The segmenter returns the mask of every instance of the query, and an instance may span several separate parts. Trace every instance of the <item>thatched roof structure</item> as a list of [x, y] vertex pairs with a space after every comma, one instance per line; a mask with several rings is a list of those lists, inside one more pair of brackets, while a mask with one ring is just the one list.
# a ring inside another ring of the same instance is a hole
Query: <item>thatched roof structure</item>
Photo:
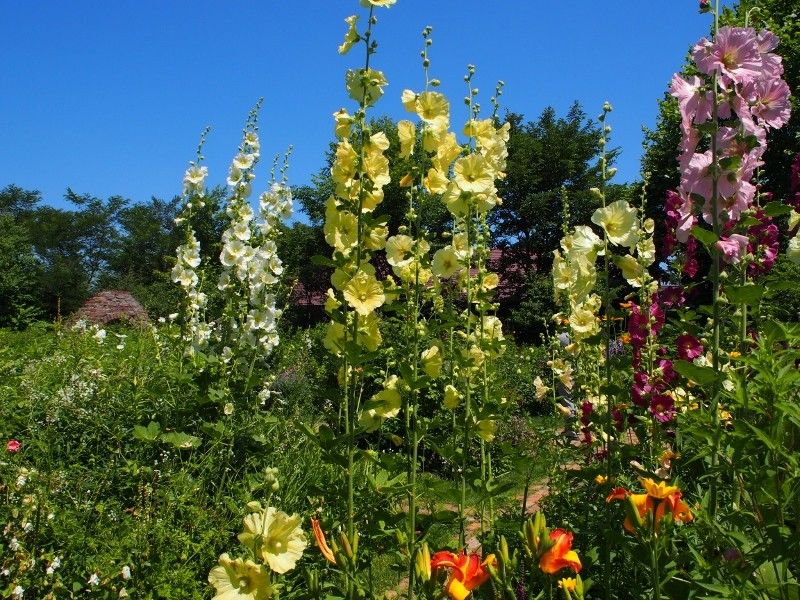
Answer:
[[83, 320], [89, 323], [104, 325], [113, 322], [119, 321], [142, 324], [148, 322], [148, 316], [146, 311], [140, 303], [127, 291], [115, 290], [105, 290], [90, 297], [80, 309], [69, 319], [73, 321]]

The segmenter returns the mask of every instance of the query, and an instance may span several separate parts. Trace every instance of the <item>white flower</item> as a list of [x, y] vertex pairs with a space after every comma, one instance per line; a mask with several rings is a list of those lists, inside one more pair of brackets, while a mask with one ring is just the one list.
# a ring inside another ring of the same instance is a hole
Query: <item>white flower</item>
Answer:
[[234, 158], [233, 163], [234, 167], [241, 169], [249, 169], [253, 165], [255, 156], [251, 154], [240, 153]]
[[26, 522], [23, 527], [24, 532], [27, 533], [33, 530], [33, 524], [30, 522]]
[[90, 586], [95, 586], [99, 585], [100, 581], [99, 576], [95, 573], [93, 573], [90, 577], [87, 582]]
[[18, 585], [13, 589], [12, 593], [12, 597], [17, 598], [22, 598], [25, 590], [19, 585]]
[[131, 578], [131, 571], [129, 565], [124, 565], [126, 566], [123, 566], [121, 574], [122, 574], [122, 579], [127, 580]]
[[168, 315], [168, 319], [171, 321], [175, 321], [178, 317], [179, 316], [178, 313], [172, 313]]
[[19, 542], [15, 536], [10, 542], [9, 547], [11, 550], [15, 552], [19, 550], [20, 546]]
[[107, 332], [103, 329], [99, 329], [93, 336], [93, 338], [99, 343], [97, 344], [102, 344], [105, 339], [107, 335]]
[[19, 475], [16, 481], [16, 485], [19, 489], [20, 488], [26, 485], [27, 481], [27, 477], [24, 475]]

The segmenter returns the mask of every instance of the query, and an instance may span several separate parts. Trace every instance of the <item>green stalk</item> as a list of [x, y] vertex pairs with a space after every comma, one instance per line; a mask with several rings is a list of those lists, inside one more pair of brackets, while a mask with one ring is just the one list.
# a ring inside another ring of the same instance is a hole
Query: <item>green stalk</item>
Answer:
[[[712, 387], [712, 398], [710, 407], [714, 432], [712, 445], [711, 466], [712, 477], [710, 485], [710, 494], [709, 513], [712, 518], [716, 515], [718, 490], [716, 471], [718, 464], [718, 453], [721, 433], [720, 429], [718, 408], [720, 391], [719, 381], [720, 367], [719, 361], [720, 337], [720, 305], [719, 301], [720, 283], [720, 253], [715, 244], [711, 251], [713, 264], [712, 273], [713, 331], [712, 366], [715, 373], [715, 377]], [[720, 232], [720, 226], [718, 214], [718, 202], [719, 159], [717, 143], [718, 119], [718, 77], [715, 72], [713, 79], [713, 94], [712, 117], [713, 129], [711, 135], [712, 169], [712, 220], [713, 230], [718, 239]], [[719, 28], [719, 0], [715, 0], [714, 33], [716, 38]]]

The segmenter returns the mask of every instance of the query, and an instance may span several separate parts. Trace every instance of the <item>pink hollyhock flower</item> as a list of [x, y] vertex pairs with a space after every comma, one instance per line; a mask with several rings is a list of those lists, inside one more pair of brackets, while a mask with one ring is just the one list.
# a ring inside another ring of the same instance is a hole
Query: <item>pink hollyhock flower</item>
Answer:
[[688, 131], [693, 123], [700, 124], [709, 120], [712, 116], [713, 96], [711, 92], [705, 88], [705, 81], [697, 76], [691, 76], [685, 79], [680, 75], [675, 73], [671, 81], [670, 94], [678, 100], [681, 117], [684, 131]]
[[650, 403], [650, 411], [656, 420], [662, 424], [671, 421], [674, 417], [675, 413], [674, 402], [671, 396], [664, 394], [658, 394], [653, 396]]
[[6, 448], [8, 452], [12, 453], [16, 453], [21, 449], [21, 444], [18, 440], [14, 439], [10, 439], [7, 443]]
[[752, 102], [751, 110], [753, 115], [757, 117], [766, 125], [774, 129], [780, 128], [788, 122], [791, 111], [789, 99], [790, 91], [788, 84], [784, 80], [771, 78], [748, 83], [743, 90], [742, 94]]
[[678, 355], [681, 359], [691, 361], [703, 354], [703, 347], [701, 342], [693, 336], [688, 334], [683, 334], [677, 338], [676, 342]]
[[720, 28], [712, 43], [703, 37], [694, 48], [692, 53], [695, 64], [700, 72], [710, 75], [716, 72], [735, 83], [742, 83], [757, 78], [762, 70], [762, 62], [755, 31], [751, 28], [727, 27]]
[[757, 41], [757, 45], [762, 63], [762, 70], [764, 75], [771, 78], [779, 78], [783, 75], [784, 69], [782, 63], [782, 57], [771, 52], [779, 45], [779, 38], [769, 30], [765, 30], [758, 34]]
[[716, 244], [716, 248], [721, 252], [723, 261], [729, 264], [736, 264], [741, 261], [742, 256], [747, 250], [749, 241], [746, 236], [739, 234], [733, 234], [728, 237], [722, 237]]
[[652, 303], [649, 310], [651, 321], [651, 331], [655, 336], [662, 329], [665, 323], [665, 314], [662, 308], [656, 301]]
[[[681, 190], [686, 198], [695, 193], [708, 201], [711, 200], [713, 188], [713, 179], [711, 171], [713, 160], [712, 154], [710, 150], [703, 153], [694, 153], [686, 169], [682, 171]], [[720, 198], [728, 198], [733, 196], [736, 192], [739, 181], [736, 171], [723, 171], [718, 178], [717, 187], [717, 193]]]
[[614, 424], [615, 428], [619, 431], [624, 431], [624, 414], [620, 409], [616, 408], [612, 412], [612, 417]]

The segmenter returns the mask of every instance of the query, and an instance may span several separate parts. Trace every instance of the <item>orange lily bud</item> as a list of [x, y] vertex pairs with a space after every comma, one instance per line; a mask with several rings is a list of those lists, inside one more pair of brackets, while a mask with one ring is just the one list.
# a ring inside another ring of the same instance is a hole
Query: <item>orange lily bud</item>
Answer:
[[321, 528], [319, 520], [315, 518], [311, 518], [312, 529], [317, 545], [325, 559], [332, 564], [336, 565], [336, 560], [333, 552], [327, 543], [324, 533]]

